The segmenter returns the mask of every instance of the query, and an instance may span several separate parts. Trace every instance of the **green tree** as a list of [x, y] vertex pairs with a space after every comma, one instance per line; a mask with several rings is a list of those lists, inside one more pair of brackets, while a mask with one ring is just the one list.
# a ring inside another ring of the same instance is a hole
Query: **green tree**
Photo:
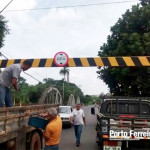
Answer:
[[141, 1], [141, 5], [144, 6], [145, 6], [149, 4], [150, 4], [150, 1], [148, 0], [139, 0]]
[[[39, 98], [40, 98], [42, 93], [45, 89], [49, 87], [54, 86], [59, 89], [59, 90], [62, 96], [63, 94], [63, 88], [62, 86], [64, 82], [63, 80], [56, 80], [49, 78], [43, 80], [44, 82], [45, 83], [40, 83], [36, 85], [32, 86], [29, 86], [28, 93], [29, 101], [33, 103], [37, 103]], [[75, 96], [76, 99], [78, 95], [79, 96], [80, 96], [82, 100], [83, 94], [80, 88], [78, 88], [75, 84], [71, 83], [66, 83], [65, 81], [66, 86], [65, 84], [64, 99], [64, 104], [67, 104], [68, 99], [71, 93], [72, 94]]]
[[65, 76], [68, 74], [69, 76], [69, 71], [70, 71], [67, 67], [63, 67], [63, 69], [61, 69], [59, 73], [61, 73], [59, 74], [64, 76], [64, 80], [65, 80]]
[[[11, 88], [12, 97], [14, 101], [15, 99], [15, 103], [17, 106], [20, 102], [21, 100], [22, 104], [37, 103], [43, 92], [43, 91], [49, 87], [54, 86], [59, 89], [60, 93], [62, 94], [63, 92], [62, 85], [64, 81], [62, 80], [56, 80], [49, 78], [43, 80], [43, 83], [39, 83], [35, 85], [29, 85], [24, 78], [20, 77], [18, 81], [19, 91], [18, 90], [17, 94], [13, 88]], [[67, 104], [70, 94], [73, 94], [77, 99], [78, 95], [81, 99], [82, 102], [83, 98], [83, 94], [80, 88], [78, 88], [75, 84], [71, 83], [67, 83], [65, 88], [64, 97], [64, 104]]]
[[6, 26], [7, 21], [5, 21], [5, 19], [1, 14], [0, 17], [0, 48], [3, 47], [4, 43], [4, 39], [7, 33], [8, 35], [9, 31], [7, 25]]
[[[4, 39], [7, 33], [8, 35], [9, 31], [6, 24], [8, 22], [6, 21], [5, 21], [3, 16], [1, 14], [0, 17], [0, 48], [2, 48], [4, 44]], [[1, 53], [0, 51], [0, 55], [1, 57]], [[0, 71], [1, 73], [1, 69]]]
[[16, 104], [18, 104], [21, 100], [21, 103], [29, 103], [29, 85], [27, 84], [25, 79], [21, 77], [19, 77], [18, 84], [19, 91], [16, 93], [14, 89], [15, 88], [11, 88], [12, 95], [13, 101], [14, 99]]
[[29, 101], [33, 103], [38, 103], [39, 98], [40, 98], [42, 93], [45, 89], [46, 88], [45, 84], [41, 83], [37, 83], [39, 84], [33, 86], [33, 85], [29, 87], [29, 94], [28, 92], [29, 96]]
[[[149, 56], [150, 54], [150, 0], [142, 0], [140, 4], [134, 5], [131, 10], [127, 10], [118, 21], [111, 29], [112, 34], [108, 36], [107, 41], [107, 43], [104, 43], [101, 47], [99, 53], [98, 51], [98, 55], [102, 57], [105, 56], [141, 56], [139, 55], [145, 56]], [[101, 68], [96, 72], [98, 73], [100, 78], [103, 79], [110, 89], [110, 92], [118, 96], [118, 95], [125, 96], [127, 95], [132, 96], [150, 96], [150, 68], [148, 67], [123, 67], [119, 68], [115, 67], [103, 67], [105, 68]]]

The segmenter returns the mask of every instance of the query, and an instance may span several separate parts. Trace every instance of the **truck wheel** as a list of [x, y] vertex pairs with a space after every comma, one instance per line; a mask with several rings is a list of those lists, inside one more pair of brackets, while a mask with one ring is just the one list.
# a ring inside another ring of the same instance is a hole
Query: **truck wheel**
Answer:
[[41, 150], [41, 140], [39, 135], [36, 131], [35, 133], [33, 133], [30, 144], [30, 150]]

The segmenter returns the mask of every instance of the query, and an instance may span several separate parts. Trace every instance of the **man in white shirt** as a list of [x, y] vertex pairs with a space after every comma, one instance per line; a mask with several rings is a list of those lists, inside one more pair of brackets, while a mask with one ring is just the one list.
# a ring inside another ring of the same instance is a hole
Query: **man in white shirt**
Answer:
[[13, 104], [10, 91], [10, 86], [12, 85], [17, 93], [18, 89], [18, 85], [17, 82], [19, 77], [22, 70], [24, 71], [28, 70], [31, 66], [32, 64], [32, 60], [26, 60], [21, 64], [14, 64], [9, 66], [5, 69], [4, 70], [4, 71], [0, 73], [0, 107], [3, 107], [5, 105], [7, 107], [12, 107], [13, 105]]
[[71, 122], [74, 126], [74, 128], [76, 139], [76, 146], [79, 146], [80, 145], [80, 141], [82, 130], [83, 125], [85, 124], [86, 126], [85, 116], [84, 112], [81, 108], [81, 106], [82, 105], [78, 104], [76, 105], [76, 109], [74, 109], [72, 113]]

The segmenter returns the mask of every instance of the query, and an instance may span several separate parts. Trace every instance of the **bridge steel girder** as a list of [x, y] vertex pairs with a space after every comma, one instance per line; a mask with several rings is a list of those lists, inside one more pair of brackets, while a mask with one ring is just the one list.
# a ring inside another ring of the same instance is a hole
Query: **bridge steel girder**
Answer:
[[[145, 66], [149, 67], [150, 65], [150, 56], [118, 56], [116, 57], [96, 57], [78, 58], [69, 58], [69, 61], [66, 67], [92, 67], [96, 66], [101, 67], [105, 66], [116, 67], [130, 67], [141, 66]], [[32, 60], [32, 67], [59, 67], [57, 66], [56, 66], [53, 60], [53, 58], [45, 58], [41, 59], [29, 59]], [[5, 68], [12, 64], [21, 63], [27, 59], [6, 59], [4, 60], [0, 60], [0, 68]]]
[[61, 106], [63, 102], [62, 100], [62, 96], [59, 91], [56, 87], [50, 86], [52, 87], [49, 87], [43, 91], [43, 92], [38, 102], [40, 104], [58, 104], [58, 102]]
[[75, 98], [73, 94], [70, 94], [68, 101], [68, 104], [66, 105], [70, 106], [75, 107], [76, 103], [75, 105]]

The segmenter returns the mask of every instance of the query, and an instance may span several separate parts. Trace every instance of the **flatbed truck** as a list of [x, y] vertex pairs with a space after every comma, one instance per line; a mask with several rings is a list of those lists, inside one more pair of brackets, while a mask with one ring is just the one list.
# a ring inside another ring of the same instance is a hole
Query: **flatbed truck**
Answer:
[[28, 125], [28, 121], [30, 116], [35, 113], [43, 113], [49, 108], [54, 107], [58, 109], [59, 108], [59, 104], [42, 104], [40, 105], [35, 105], [25, 106], [19, 107], [19, 106], [8, 108], [1, 108], [0, 111], [0, 150], [39, 150], [43, 149], [44, 145], [44, 139], [43, 139], [41, 131], [36, 128], [29, 126]]

